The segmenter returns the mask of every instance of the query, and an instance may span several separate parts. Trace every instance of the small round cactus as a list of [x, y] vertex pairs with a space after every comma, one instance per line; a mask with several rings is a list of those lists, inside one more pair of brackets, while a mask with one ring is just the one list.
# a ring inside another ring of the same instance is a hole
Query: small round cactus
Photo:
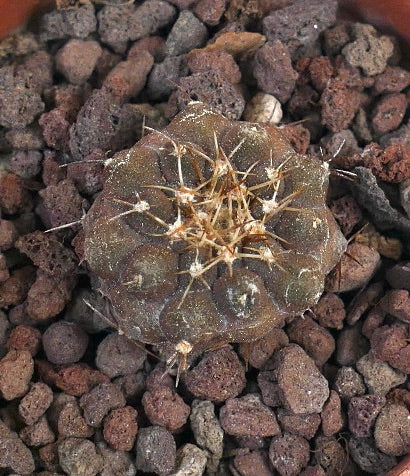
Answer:
[[231, 121], [205, 107], [202, 103], [193, 102], [162, 131], [152, 130], [130, 149], [119, 152], [107, 163], [105, 185], [84, 220], [85, 242], [85, 258], [99, 281], [99, 288], [110, 300], [119, 329], [129, 337], [149, 344], [172, 345], [177, 355], [184, 356], [193, 351], [199, 352], [227, 342], [250, 342], [259, 338], [273, 327], [282, 326], [285, 318], [301, 313], [317, 302], [323, 290], [325, 276], [337, 263], [345, 249], [346, 242], [325, 203], [329, 173], [327, 164], [313, 157], [297, 154], [277, 127], [267, 124]]

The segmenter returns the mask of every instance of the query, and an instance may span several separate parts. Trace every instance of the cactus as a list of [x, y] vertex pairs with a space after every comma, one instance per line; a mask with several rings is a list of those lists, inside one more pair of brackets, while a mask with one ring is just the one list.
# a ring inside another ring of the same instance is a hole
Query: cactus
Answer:
[[229, 120], [205, 107], [202, 103], [193, 102], [162, 131], [152, 130], [130, 149], [119, 152], [107, 162], [104, 188], [84, 219], [85, 257], [91, 270], [98, 277], [100, 290], [109, 298], [119, 329], [132, 339], [161, 346], [171, 344], [175, 350], [174, 360], [180, 357], [185, 363], [188, 353], [203, 351], [228, 342], [252, 342], [272, 328], [282, 326], [286, 318], [299, 314], [317, 302], [323, 291], [325, 275], [335, 266], [346, 247], [345, 240], [325, 203], [329, 173], [327, 163], [316, 158], [297, 154], [277, 127], [270, 125]]

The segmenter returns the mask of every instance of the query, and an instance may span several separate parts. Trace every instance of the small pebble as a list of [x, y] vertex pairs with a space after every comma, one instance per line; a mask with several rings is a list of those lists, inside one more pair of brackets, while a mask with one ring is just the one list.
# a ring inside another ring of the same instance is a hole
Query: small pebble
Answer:
[[41, 334], [39, 330], [34, 327], [26, 325], [18, 325], [12, 329], [7, 340], [7, 348], [10, 350], [24, 350], [29, 352], [33, 357], [37, 354], [40, 349], [41, 345]]
[[373, 474], [387, 474], [390, 469], [396, 464], [396, 459], [392, 456], [387, 455], [381, 452], [375, 447], [373, 439], [367, 438], [357, 438], [353, 437], [349, 439], [349, 452], [354, 462], [364, 471]]
[[179, 394], [167, 387], [157, 387], [145, 392], [142, 398], [142, 403], [145, 413], [152, 424], [163, 426], [169, 431], [173, 432], [181, 428], [187, 421], [190, 412], [190, 408], [183, 400]]
[[251, 98], [247, 103], [244, 113], [244, 120], [251, 122], [256, 122], [278, 124], [280, 123], [283, 114], [281, 104], [273, 95], [261, 92]]
[[79, 361], [83, 356], [87, 348], [89, 339], [87, 334], [76, 324], [65, 321], [59, 321], [49, 326], [43, 335], [42, 340], [43, 348], [49, 361], [55, 364], [70, 364]]
[[12, 470], [16, 473], [23, 475], [31, 475], [35, 470], [35, 463], [31, 452], [14, 431], [11, 431], [0, 418], [0, 446], [2, 450], [0, 453], [0, 468]]
[[102, 53], [102, 49], [97, 41], [85, 41], [76, 39], [72, 39], [65, 44], [56, 54], [56, 69], [71, 83], [77, 85], [85, 83], [91, 75], [96, 65], [98, 60]]
[[339, 329], [343, 329], [343, 321], [346, 315], [344, 303], [340, 297], [333, 293], [327, 293], [321, 297], [317, 304], [312, 307], [313, 317], [321, 326], [326, 327]]
[[353, 397], [364, 395], [366, 391], [366, 388], [364, 384], [363, 379], [360, 374], [355, 371], [352, 367], [343, 367], [338, 368], [334, 384], [335, 389], [341, 398], [346, 401], [351, 399]]
[[111, 410], [109, 414], [105, 418], [103, 424], [103, 436], [107, 443], [114, 449], [122, 451], [131, 451], [134, 445], [136, 435], [138, 431], [138, 427], [136, 419], [137, 417], [137, 411], [133, 408], [129, 406], [124, 406], [126, 407]]
[[377, 135], [383, 135], [399, 127], [403, 119], [407, 109], [407, 100], [406, 95], [398, 93], [393, 93], [388, 95], [383, 96], [381, 100], [376, 105], [373, 112], [372, 121], [372, 127]]
[[372, 353], [368, 353], [356, 362], [357, 369], [363, 377], [366, 385], [370, 393], [383, 396], [386, 395], [389, 390], [403, 383], [406, 379], [406, 375], [399, 371], [394, 369], [386, 363], [379, 360], [372, 355]]
[[33, 424], [25, 427], [20, 431], [19, 435], [22, 440], [27, 446], [34, 447], [39, 447], [54, 442], [55, 436], [49, 425], [47, 419], [43, 414], [40, 419]]
[[328, 383], [324, 377], [319, 371], [311, 358], [305, 352], [302, 348], [295, 344], [289, 344], [288, 346], [276, 352], [274, 356], [274, 364], [277, 377], [277, 382], [281, 392], [281, 397], [284, 407], [297, 414], [310, 413], [320, 413], [325, 402], [329, 396], [329, 392]]
[[345, 327], [339, 334], [337, 340], [337, 345], [336, 360], [339, 365], [346, 366], [351, 366], [355, 364], [358, 359], [359, 359], [367, 353], [369, 349], [369, 344], [366, 338], [362, 335], [361, 331], [360, 324], [357, 324], [352, 327]]
[[344, 424], [344, 420], [342, 411], [341, 406], [341, 400], [337, 392], [331, 389], [330, 394], [328, 401], [325, 404], [321, 413], [322, 431], [325, 436], [331, 436], [339, 432], [342, 428]]
[[207, 28], [189, 9], [181, 11], [170, 32], [168, 35], [165, 45], [165, 54], [168, 56], [177, 56], [199, 47], [204, 44], [208, 36]]
[[[191, 407], [190, 422], [191, 429], [194, 435], [195, 441], [198, 445], [200, 447], [206, 450], [210, 453], [208, 464], [208, 468], [211, 472], [212, 469], [216, 470], [223, 453], [223, 444], [224, 434], [219, 422], [215, 414], [215, 408], [213, 403], [208, 401], [194, 400]], [[212, 467], [210, 465], [212, 460]]]
[[172, 475], [179, 476], [200, 476], [204, 473], [207, 462], [207, 453], [191, 443], [188, 443], [178, 449], [177, 456], [177, 469]]
[[212, 351], [205, 354], [197, 366], [187, 372], [184, 382], [188, 390], [196, 397], [206, 399], [217, 402], [222, 402], [229, 398], [237, 396], [245, 387], [245, 370], [238, 357], [231, 347], [225, 347], [216, 351]]
[[273, 438], [269, 448], [269, 458], [276, 471], [282, 476], [297, 476], [308, 463], [310, 458], [310, 450], [308, 441], [302, 437], [285, 433], [281, 436], [277, 436]]
[[377, 448], [387, 455], [396, 456], [406, 455], [410, 453], [410, 415], [409, 411], [405, 406], [393, 404], [387, 404], [381, 411], [376, 421], [374, 431], [374, 436]]
[[28, 351], [10, 350], [0, 361], [0, 393], [3, 399], [9, 401], [23, 396], [29, 391], [29, 383], [32, 377], [34, 370], [34, 363], [31, 355]]
[[320, 415], [315, 413], [309, 414], [294, 414], [281, 408], [278, 408], [277, 415], [281, 428], [284, 432], [299, 436], [309, 440], [313, 438], [320, 425], [321, 420]]
[[58, 447], [59, 463], [64, 472], [70, 475], [83, 476], [96, 476], [102, 468], [103, 461], [101, 456], [97, 454], [95, 444], [89, 440], [80, 438], [67, 438], [58, 443]]
[[81, 396], [91, 390], [96, 385], [109, 381], [109, 378], [104, 374], [92, 368], [85, 364], [73, 364], [62, 368], [58, 371], [55, 382], [55, 385], [62, 390], [70, 395]]
[[380, 411], [386, 402], [385, 397], [376, 395], [363, 395], [365, 396], [355, 397], [349, 401], [348, 412], [348, 421], [350, 430], [356, 437], [370, 437], [372, 434], [372, 429], [376, 419]]
[[94, 428], [93, 428], [87, 424], [82, 414], [81, 410], [77, 401], [68, 401], [63, 407], [58, 415], [57, 426], [59, 438], [61, 437], [90, 438], [94, 432]]
[[227, 5], [227, 0], [201, 0], [196, 3], [194, 10], [195, 15], [203, 22], [209, 25], [213, 26], [218, 24], [224, 12]]
[[100, 427], [104, 417], [113, 409], [124, 407], [126, 403], [124, 396], [116, 384], [108, 383], [102, 383], [93, 388], [92, 390], [81, 397], [80, 401], [80, 405], [83, 410], [84, 418], [87, 424], [93, 427]]
[[21, 418], [26, 425], [32, 425], [47, 411], [53, 400], [53, 392], [49, 386], [41, 382], [32, 384], [30, 390], [21, 400], [18, 407], [19, 414]]
[[241, 476], [271, 476], [272, 474], [271, 467], [270, 467], [268, 455], [266, 451], [255, 450], [244, 453], [240, 453], [236, 455], [233, 461], [234, 466]]
[[174, 438], [171, 433], [164, 428], [159, 426], [151, 426], [146, 428], [141, 428], [138, 433], [136, 444], [136, 465], [137, 469], [144, 472], [149, 472], [164, 475], [171, 473], [175, 467], [176, 455], [176, 446]]
[[263, 404], [260, 397], [256, 394], [248, 394], [244, 397], [240, 398], [231, 398], [226, 401], [224, 406], [220, 409], [220, 423], [225, 432], [234, 436], [259, 436], [257, 437], [273, 436], [280, 433], [280, 429], [276, 419], [275, 415], [271, 409]]
[[295, 87], [297, 75], [296, 71], [292, 67], [291, 59], [287, 49], [279, 40], [267, 43], [259, 49], [255, 56], [255, 64], [253, 72], [257, 82], [258, 87], [264, 92], [273, 95], [282, 104], [288, 101]]

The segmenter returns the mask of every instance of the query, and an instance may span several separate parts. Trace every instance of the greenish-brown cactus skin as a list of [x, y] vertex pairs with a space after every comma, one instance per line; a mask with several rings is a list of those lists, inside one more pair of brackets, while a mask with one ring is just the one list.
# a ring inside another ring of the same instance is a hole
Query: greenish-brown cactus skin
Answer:
[[346, 247], [346, 242], [325, 203], [329, 174], [327, 163], [316, 158], [297, 154], [279, 129], [270, 125], [229, 120], [205, 107], [201, 102], [190, 103], [163, 131], [151, 131], [130, 149], [119, 152], [107, 162], [105, 185], [84, 220], [85, 256], [90, 269], [98, 279], [100, 290], [109, 298], [119, 329], [129, 337], [144, 343], [177, 347], [183, 342], [189, 351], [202, 352], [222, 343], [255, 341], [274, 327], [282, 326], [286, 318], [300, 314], [317, 302], [323, 290], [325, 276], [337, 263]]

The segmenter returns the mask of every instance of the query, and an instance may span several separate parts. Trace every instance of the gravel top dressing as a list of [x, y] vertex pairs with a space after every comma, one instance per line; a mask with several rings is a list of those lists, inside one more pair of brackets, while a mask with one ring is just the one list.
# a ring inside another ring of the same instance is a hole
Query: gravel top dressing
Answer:
[[337, 0], [223, 0], [57, 1], [58, 8], [44, 14], [35, 25], [0, 41], [0, 475], [132, 476], [145, 473], [157, 475], [316, 476], [408, 474], [410, 447], [410, 130], [408, 109], [410, 74], [403, 64], [399, 41], [367, 24], [339, 19]]

